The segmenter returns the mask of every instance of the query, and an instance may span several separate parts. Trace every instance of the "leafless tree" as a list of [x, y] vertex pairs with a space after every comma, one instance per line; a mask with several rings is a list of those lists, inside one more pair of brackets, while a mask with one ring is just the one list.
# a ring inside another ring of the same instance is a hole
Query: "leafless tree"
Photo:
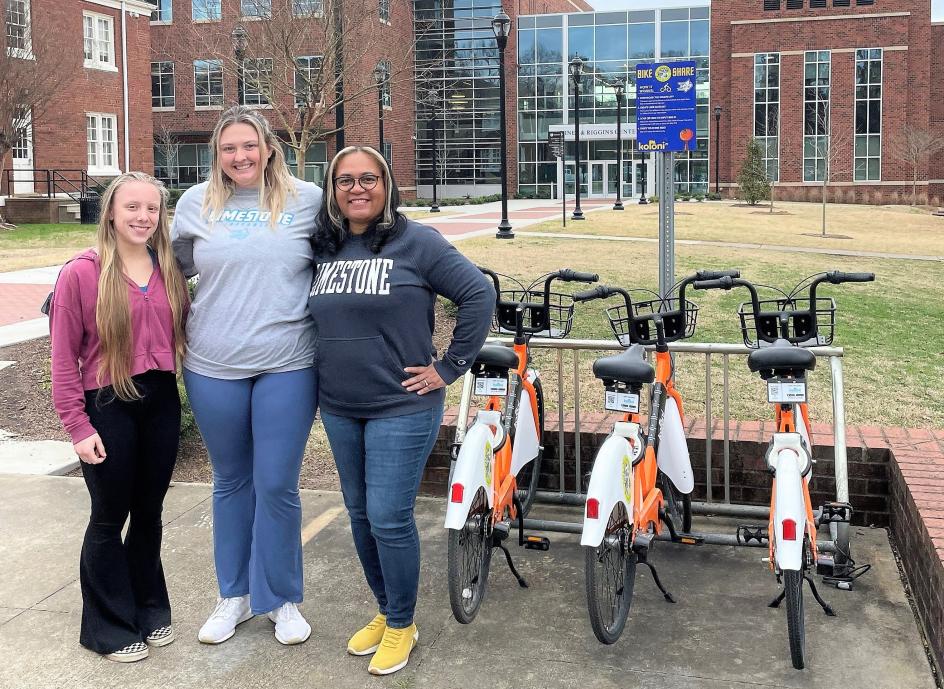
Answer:
[[[296, 175], [303, 177], [306, 153], [312, 144], [336, 132], [336, 112], [343, 106], [347, 126], [361, 117], [369, 120], [376, 116], [378, 86], [374, 77], [378, 54], [382, 56], [386, 74], [385, 88], [412, 89], [412, 50], [415, 43], [388, 45], [381, 3], [375, 0], [240, 0], [243, 16], [259, 15], [260, 21], [241, 21], [234, 29], [242, 38], [198, 22], [168, 38], [178, 47], [181, 43], [189, 46], [193, 55], [221, 61], [224, 77], [239, 84], [241, 102], [260, 105], [286, 145], [296, 153]], [[158, 55], [172, 52], [167, 45], [154, 44], [151, 49]]]
[[[154, 136], [155, 140], [155, 148], [160, 152], [163, 157], [165, 167], [169, 171], [177, 169], [180, 149], [180, 142], [174, 135], [168, 126], [165, 124], [155, 128]], [[175, 181], [171, 179], [171, 184]]]
[[944, 138], [928, 129], [906, 124], [896, 136], [892, 135], [888, 137], [886, 149], [892, 158], [904, 163], [910, 167], [912, 178], [912, 206], [917, 205], [917, 184], [920, 166], [934, 154], [944, 150]]
[[814, 145], [817, 155], [817, 176], [822, 188], [822, 213], [821, 236], [827, 236], [827, 220], [826, 213], [828, 184], [840, 175], [851, 172], [852, 150], [853, 139], [851, 130], [844, 128], [840, 125], [832, 126], [829, 103], [827, 102], [818, 111], [813, 121], [807, 123], [817, 133], [809, 136], [815, 136]]
[[[50, 106], [66, 83], [74, 67], [74, 61], [69, 54], [61, 49], [61, 37], [55, 35], [52, 27], [39, 18], [20, 13], [17, 23], [11, 24], [11, 15], [17, 8], [6, 2], [7, 28], [4, 36], [5, 42], [0, 48], [0, 180], [2, 180], [8, 155], [15, 145], [43, 120]], [[0, 216], [0, 225], [10, 228]]]

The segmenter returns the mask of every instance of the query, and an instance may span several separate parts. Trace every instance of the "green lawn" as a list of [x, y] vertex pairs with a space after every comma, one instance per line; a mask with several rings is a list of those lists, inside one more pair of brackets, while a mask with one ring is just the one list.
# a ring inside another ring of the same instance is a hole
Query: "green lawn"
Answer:
[[24, 224], [11, 231], [0, 231], [0, 272], [52, 265], [61, 263], [76, 254], [80, 250], [94, 245], [96, 226], [75, 224]]
[[[745, 279], [788, 288], [805, 276], [824, 270], [875, 271], [876, 283], [821, 287], [820, 295], [834, 295], [838, 305], [835, 345], [844, 347], [845, 398], [847, 422], [860, 424], [944, 427], [944, 394], [939, 383], [944, 377], [944, 262], [844, 258], [754, 250], [740, 252], [716, 248], [679, 246], [677, 252], [677, 277], [702, 269], [740, 268]], [[564, 267], [600, 273], [602, 282], [625, 287], [657, 288], [657, 249], [655, 245], [527, 237], [521, 233], [514, 242], [497, 242], [488, 238], [463, 241], [457, 246], [473, 261], [513, 275], [530, 276]], [[690, 341], [741, 343], [736, 309], [746, 292], [689, 292], [700, 308], [696, 336]], [[762, 419], [768, 416], [762, 380], [747, 371], [743, 356], [730, 358], [731, 406], [733, 418]], [[705, 374], [703, 354], [679, 356], [677, 378], [689, 413], [704, 414]], [[571, 338], [608, 339], [613, 337], [600, 302], [578, 305]], [[830, 379], [827, 359], [819, 359], [817, 371], [811, 373], [810, 392], [815, 421], [831, 422]], [[581, 357], [581, 409], [601, 411], [602, 391], [588, 368], [595, 355], [588, 353]], [[539, 353], [535, 360], [542, 369], [549, 406], [557, 408], [556, 353]], [[721, 415], [721, 356], [713, 356], [714, 413]], [[572, 354], [567, 353], [565, 373], [565, 407], [573, 408]], [[450, 390], [455, 399], [459, 390]]]

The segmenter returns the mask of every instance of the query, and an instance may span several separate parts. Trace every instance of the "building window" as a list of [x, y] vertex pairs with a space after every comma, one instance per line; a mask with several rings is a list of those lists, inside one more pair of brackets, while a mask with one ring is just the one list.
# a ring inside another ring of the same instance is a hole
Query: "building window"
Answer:
[[780, 0], [764, 0], [763, 9], [767, 11], [774, 10], [780, 10], [781, 4]]
[[221, 19], [221, 0], [192, 0], [192, 19], [195, 21], [217, 21]]
[[269, 105], [270, 101], [273, 60], [269, 58], [251, 59], [243, 59], [238, 85], [239, 89], [239, 102], [244, 105]]
[[88, 113], [86, 117], [87, 121], [87, 143], [88, 165], [89, 172], [117, 172], [116, 141], [116, 125], [117, 119], [115, 115]]
[[754, 136], [762, 151], [768, 179], [772, 181], [779, 181], [779, 129], [780, 57], [779, 53], [755, 54], [754, 67]]
[[115, 70], [113, 17], [89, 13], [83, 13], [84, 31], [84, 66], [90, 68]]
[[883, 53], [881, 48], [856, 50], [854, 176], [855, 181], [876, 181], [881, 179], [882, 62]]
[[804, 5], [804, 0], [786, 0], [786, 9], [790, 10], [793, 9], [803, 9]]
[[170, 61], [151, 62], [152, 109], [175, 108], [174, 63]]
[[393, 151], [392, 142], [384, 140], [383, 145], [383, 155], [388, 164], [388, 165], [393, 170], [392, 155]]
[[271, 0], [240, 0], [240, 8], [241, 16], [245, 18], [271, 18], [272, 10]]
[[6, 45], [8, 53], [16, 57], [25, 57], [31, 51], [30, 30], [30, 9], [28, 0], [6, 0], [5, 19], [5, 25]]
[[390, 24], [390, 0], [379, 0], [379, 16], [380, 20], [386, 23]]
[[294, 88], [295, 94], [295, 106], [312, 105], [320, 95], [320, 74], [323, 62], [323, 56], [302, 56], [295, 58]]
[[323, 4], [322, 0], [292, 0], [292, 12], [295, 17], [306, 17], [321, 16], [323, 9]]
[[[320, 185], [324, 180], [324, 175], [328, 164], [327, 153], [327, 144], [321, 140], [311, 143], [305, 155], [304, 179]], [[295, 149], [283, 143], [283, 148], [286, 158], [286, 164], [293, 175], [297, 176], [297, 155]]]
[[192, 186], [208, 179], [211, 165], [211, 157], [209, 145], [204, 143], [198, 144], [180, 143], [170, 138], [163, 141], [155, 140], [154, 150], [155, 170], [155, 176], [162, 181], [169, 187], [176, 188], [183, 188]]
[[830, 111], [830, 86], [831, 56], [830, 51], [807, 51], [805, 55], [804, 90], [804, 138], [803, 179], [807, 182], [827, 180], [827, 160], [829, 153]]
[[153, 22], [170, 23], [172, 20], [172, 0], [150, 0], [150, 4], [154, 5], [155, 9], [151, 13], [150, 21]]
[[851, 0], [833, 0], [833, 7], [850, 7], [851, 2], [849, 1]]
[[194, 64], [195, 107], [221, 107], [224, 101], [222, 64], [221, 60], [196, 60]]
[[810, 9], [827, 8], [827, 0], [810, 0]]

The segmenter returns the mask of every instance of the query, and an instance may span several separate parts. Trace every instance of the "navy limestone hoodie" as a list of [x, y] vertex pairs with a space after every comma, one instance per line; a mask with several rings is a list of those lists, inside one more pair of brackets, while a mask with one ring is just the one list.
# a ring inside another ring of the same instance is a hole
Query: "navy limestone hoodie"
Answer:
[[[314, 254], [315, 271], [308, 304], [315, 323], [317, 346], [316, 363], [319, 375], [319, 404], [324, 411], [338, 416], [377, 418], [412, 414], [444, 403], [445, 388], [422, 395], [407, 391], [400, 383], [413, 375], [403, 371], [406, 366], [425, 366], [436, 360], [435, 368], [445, 383], [449, 385], [469, 369], [488, 333], [496, 296], [491, 282], [435, 229], [400, 217], [398, 230], [376, 255], [369, 248], [366, 236], [348, 235], [337, 254]], [[437, 293], [457, 304], [458, 314], [452, 342], [440, 359], [433, 347], [434, 307]]]

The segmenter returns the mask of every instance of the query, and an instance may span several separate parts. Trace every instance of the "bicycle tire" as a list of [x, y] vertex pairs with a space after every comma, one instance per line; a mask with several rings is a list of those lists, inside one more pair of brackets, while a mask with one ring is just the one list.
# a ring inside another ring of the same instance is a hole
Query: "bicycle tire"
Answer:
[[845, 575], [854, 564], [854, 561], [851, 556], [851, 531], [849, 523], [845, 522], [838, 522], [836, 525], [836, 534], [835, 543], [836, 549], [834, 555], [834, 574]]
[[636, 567], [636, 556], [630, 546], [632, 525], [629, 523], [623, 503], [618, 503], [611, 512], [604, 537], [600, 545], [595, 547], [585, 546], [585, 580], [588, 610], [592, 629], [597, 639], [604, 644], [613, 644], [618, 640], [625, 626], [631, 606], [634, 591]]
[[665, 501], [665, 509], [671, 518], [675, 529], [683, 533], [691, 533], [692, 519], [691, 494], [682, 494], [675, 486], [671, 479], [661, 471], [659, 471], [659, 486]]
[[462, 624], [468, 624], [474, 619], [485, 596], [492, 549], [490, 528], [491, 514], [484, 488], [480, 487], [473, 499], [465, 526], [460, 529], [448, 529], [447, 572], [450, 602], [455, 619]]
[[786, 605], [788, 631], [791, 660], [794, 668], [802, 670], [805, 666], [805, 628], [803, 594], [803, 572], [795, 570], [783, 570], [783, 576]]
[[[521, 518], [526, 517], [532, 506], [539, 486], [542, 456], [543, 452], [539, 449], [537, 456], [527, 464], [521, 468], [516, 476], [516, 493], [521, 505]], [[545, 415], [543, 389], [539, 378], [534, 381], [538, 413], [538, 425], [537, 432], [539, 445], [543, 445], [543, 436]]]

